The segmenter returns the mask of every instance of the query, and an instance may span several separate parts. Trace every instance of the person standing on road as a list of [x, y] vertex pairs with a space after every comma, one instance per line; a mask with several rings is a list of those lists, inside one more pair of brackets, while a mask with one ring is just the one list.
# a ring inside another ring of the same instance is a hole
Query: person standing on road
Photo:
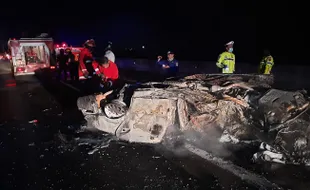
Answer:
[[108, 45], [105, 50], [105, 57], [106, 57], [111, 61], [114, 63], [115, 63], [115, 56], [113, 52], [112, 53], [112, 49], [111, 45], [112, 47], [112, 42], [108, 42]]
[[265, 49], [264, 51], [264, 55], [260, 63], [259, 70], [259, 74], [271, 74], [271, 71], [274, 65], [274, 60], [272, 56], [271, 55], [269, 50]]
[[71, 80], [74, 81], [78, 81], [79, 78], [78, 73], [78, 63], [75, 59], [75, 55], [72, 52], [70, 48], [67, 48], [66, 50], [68, 58], [68, 64], [70, 75]]
[[164, 75], [167, 77], [172, 77], [176, 76], [179, 70], [179, 64], [177, 60], [176, 60], [173, 52], [172, 51], [168, 51], [167, 54], [167, 60], [162, 60], [162, 56], [158, 56], [157, 59], [157, 63], [163, 70]]
[[79, 57], [79, 79], [81, 80], [89, 78], [91, 78], [91, 77], [93, 73], [92, 63], [93, 61], [93, 57], [92, 53], [95, 46], [95, 42], [93, 39], [89, 39], [91, 40], [87, 40], [84, 44], [84, 48], [81, 51]]
[[226, 51], [220, 54], [217, 61], [216, 65], [220, 70], [221, 68], [221, 73], [229, 74], [233, 74], [235, 71], [235, 55], [233, 53], [233, 49], [234, 41], [232, 41], [226, 44], [225, 43]]
[[59, 66], [58, 73], [58, 77], [59, 81], [61, 78], [61, 74], [63, 71], [64, 75], [64, 79], [66, 82], [67, 78], [67, 68], [68, 70], [67, 64], [68, 58], [65, 54], [65, 53], [64, 49], [60, 49], [60, 52], [58, 56], [57, 57], [57, 61]]

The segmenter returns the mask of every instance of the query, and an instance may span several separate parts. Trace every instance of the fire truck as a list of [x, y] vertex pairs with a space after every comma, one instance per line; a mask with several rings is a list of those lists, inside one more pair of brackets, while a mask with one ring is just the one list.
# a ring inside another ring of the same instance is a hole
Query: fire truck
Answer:
[[51, 64], [54, 60], [52, 58], [52, 54], [54, 51], [53, 38], [21, 38], [19, 39], [9, 39], [8, 43], [9, 51], [11, 55], [12, 73], [13, 71], [14, 76], [23, 75], [33, 75], [37, 69], [49, 68]]

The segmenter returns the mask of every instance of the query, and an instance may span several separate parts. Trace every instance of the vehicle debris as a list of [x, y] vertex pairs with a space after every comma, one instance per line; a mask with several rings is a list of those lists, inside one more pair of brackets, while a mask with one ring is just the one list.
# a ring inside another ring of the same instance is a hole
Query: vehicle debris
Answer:
[[33, 120], [32, 120], [28, 122], [29, 124], [36, 123], [39, 121], [35, 119]]
[[[217, 138], [219, 143], [228, 144], [257, 145], [261, 144], [260, 151], [253, 155], [255, 161], [259, 160], [290, 164], [310, 164], [310, 150], [307, 139], [310, 133], [309, 101], [306, 91], [285, 91], [271, 88], [273, 81], [273, 75], [224, 75], [220, 74], [216, 75], [199, 74], [162, 82], [153, 82], [131, 85], [125, 85], [118, 95], [119, 98], [112, 101], [107, 101], [101, 108], [96, 105], [96, 95], [81, 97], [77, 101], [78, 108], [82, 111], [89, 126], [114, 135], [119, 139], [131, 142], [157, 144], [162, 142], [169, 127], [177, 126], [181, 133], [192, 130], [198, 132], [203, 137], [208, 137], [212, 128], [221, 131], [221, 135]], [[134, 92], [129, 94], [130, 90]]]

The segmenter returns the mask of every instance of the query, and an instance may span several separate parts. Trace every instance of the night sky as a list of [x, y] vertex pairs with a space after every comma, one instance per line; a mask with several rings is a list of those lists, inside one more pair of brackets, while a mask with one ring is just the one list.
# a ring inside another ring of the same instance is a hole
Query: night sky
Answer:
[[[164, 54], [169, 50], [174, 51], [179, 59], [192, 60], [196, 59], [207, 60], [216, 60], [220, 52], [224, 50], [224, 44], [231, 40], [235, 41], [235, 52], [237, 60], [256, 63], [260, 58], [264, 47], [269, 48], [274, 56], [284, 64], [291, 60], [301, 63], [303, 59], [302, 55], [307, 53], [308, 34], [309, 30], [307, 24], [307, 7], [301, 5], [289, 7], [288, 1], [271, 2], [267, 1], [159, 1], [95, 1], [89, 0], [87, 1], [43, 1], [39, 3], [35, 1], [23, 1], [15, 6], [2, 10], [0, 38], [2, 42], [11, 37], [18, 37], [22, 35], [34, 36], [42, 32], [49, 32], [55, 40], [59, 42], [65, 41], [74, 45], [79, 45], [89, 38], [94, 38], [99, 46], [105, 46], [107, 41], [112, 41], [114, 48], [121, 49], [132, 47], [138, 49], [145, 45], [148, 55], [155, 57], [159, 54]], [[305, 7], [303, 11], [301, 7]]]

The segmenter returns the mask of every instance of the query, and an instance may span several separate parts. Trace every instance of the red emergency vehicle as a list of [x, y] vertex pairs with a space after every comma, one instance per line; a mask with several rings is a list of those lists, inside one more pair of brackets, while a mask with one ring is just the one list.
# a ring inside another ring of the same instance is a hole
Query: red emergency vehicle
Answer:
[[51, 56], [54, 47], [52, 38], [22, 38], [20, 39], [9, 39], [8, 44], [9, 50], [11, 57], [12, 69], [14, 76], [21, 75], [29, 75], [33, 74], [37, 69], [46, 68], [50, 68]]

